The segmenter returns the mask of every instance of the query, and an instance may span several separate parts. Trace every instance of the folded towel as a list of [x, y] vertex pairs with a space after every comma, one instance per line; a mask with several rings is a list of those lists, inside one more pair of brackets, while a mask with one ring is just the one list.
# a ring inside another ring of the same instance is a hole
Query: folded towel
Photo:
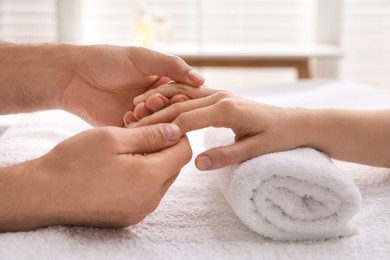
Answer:
[[[311, 148], [299, 148], [294, 150], [263, 155], [245, 162], [217, 170], [219, 187], [233, 210], [245, 225], [261, 235], [277, 240], [297, 240], [324, 239], [351, 235], [356, 232], [350, 220], [358, 212], [361, 202], [361, 196], [359, 190], [351, 180], [336, 167], [326, 155]], [[217, 146], [227, 145], [234, 142], [234, 133], [227, 129], [209, 128], [205, 134], [205, 145], [207, 149]]]

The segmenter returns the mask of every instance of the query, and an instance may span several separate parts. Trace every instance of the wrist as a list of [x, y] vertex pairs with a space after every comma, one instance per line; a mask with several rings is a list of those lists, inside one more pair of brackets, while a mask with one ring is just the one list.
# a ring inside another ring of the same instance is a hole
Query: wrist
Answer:
[[6, 168], [0, 169], [1, 186], [0, 193], [0, 224], [0, 232], [9, 231], [26, 231], [57, 224], [52, 210], [52, 206], [48, 203], [50, 199], [47, 192], [50, 187], [46, 176], [39, 171], [38, 159]]
[[313, 109], [299, 108], [290, 108], [290, 120], [288, 132], [290, 133], [290, 139], [293, 143], [292, 147], [296, 147], [307, 146], [314, 147], [316, 143], [318, 133], [318, 129], [317, 124], [318, 117]]
[[54, 72], [57, 84], [55, 84], [54, 89], [52, 93], [51, 104], [53, 108], [58, 109], [65, 109], [64, 105], [63, 98], [68, 87], [74, 80], [77, 75], [77, 72], [79, 64], [79, 60], [84, 50], [85, 46], [74, 45], [68, 44], [59, 44], [55, 45], [56, 49], [52, 51], [58, 54], [57, 59], [56, 65], [59, 68]]
[[302, 129], [302, 134], [299, 139], [303, 146], [307, 146], [312, 147], [316, 149], [321, 150], [320, 144], [322, 132], [324, 127], [323, 121], [323, 117], [321, 115], [321, 109], [301, 109], [299, 123]]
[[43, 93], [45, 102], [46, 108], [53, 109], [62, 109], [62, 98], [65, 91], [67, 87], [74, 78], [77, 70], [78, 59], [81, 51], [82, 50], [82, 46], [73, 45], [69, 44], [55, 44], [51, 45], [47, 45], [46, 53], [42, 53], [42, 56], [50, 58], [43, 66], [48, 68], [46, 72], [48, 76], [47, 81], [43, 83], [44, 88], [40, 89], [45, 93]]
[[37, 110], [59, 108], [59, 104], [62, 92], [70, 80], [72, 80], [75, 70], [75, 66], [77, 59], [77, 46], [65, 44], [22, 45], [18, 44], [7, 43], [5, 44], [0, 44], [0, 58], [3, 62], [0, 66], [0, 98], [0, 113], [12, 113], [36, 111]]

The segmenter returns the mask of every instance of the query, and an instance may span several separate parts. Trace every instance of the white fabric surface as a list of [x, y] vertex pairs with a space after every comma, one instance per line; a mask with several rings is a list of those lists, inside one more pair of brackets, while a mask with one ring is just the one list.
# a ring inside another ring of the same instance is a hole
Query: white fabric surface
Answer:
[[[264, 155], [248, 160], [242, 163], [215, 170], [219, 187], [230, 206], [243, 223], [259, 234], [277, 240], [300, 240], [337, 238], [351, 235], [357, 232], [356, 228], [351, 225], [351, 219], [358, 212], [361, 202], [361, 196], [358, 189], [350, 177], [346, 175], [334, 165], [326, 155], [311, 148], [298, 148], [290, 151], [277, 152]], [[234, 134], [230, 129], [220, 128], [209, 128], [205, 134], [205, 148], [209, 149], [218, 146], [224, 146], [234, 143]]]
[[[0, 259], [268, 259], [388, 259], [390, 252], [390, 206], [390, 170], [340, 162], [335, 162], [344, 172], [352, 177], [359, 188], [363, 198], [362, 208], [353, 219], [353, 223], [359, 228], [359, 234], [341, 239], [332, 239], [320, 242], [276, 242], [260, 236], [242, 224], [226, 202], [218, 187], [213, 173], [197, 171], [191, 161], [183, 170], [162, 201], [158, 209], [138, 225], [120, 230], [101, 229], [74, 227], [52, 227], [30, 232], [6, 233], [0, 235]], [[373, 108], [390, 107], [390, 97], [359, 85], [350, 83], [316, 83], [311, 86], [308, 82], [294, 86], [280, 86], [272, 88], [254, 90], [260, 95], [252, 95], [251, 98], [275, 104], [285, 104], [291, 106]], [[34, 137], [41, 141], [31, 141], [31, 137], [13, 135], [13, 140], [22, 150], [12, 151], [2, 148], [0, 154], [3, 165], [9, 160], [25, 160], [46, 152], [53, 144], [42, 145], [42, 138]], [[51, 125], [58, 118], [58, 114], [41, 116], [38, 114], [25, 118], [8, 131], [15, 131], [30, 121], [40, 120], [43, 127]], [[195, 155], [203, 150], [203, 131], [197, 131], [189, 134]], [[54, 125], [65, 129], [70, 120], [62, 120]], [[36, 145], [22, 149], [24, 141]], [[0, 148], [6, 140], [8, 134], [0, 139]], [[86, 126], [79, 122], [82, 129]]]
[[38, 157], [51, 150], [56, 144], [80, 131], [92, 128], [89, 124], [73, 115], [63, 111], [57, 110], [24, 114], [26, 115], [21, 115], [20, 121], [8, 128], [0, 138], [0, 167], [4, 167], [9, 165], [13, 165], [28, 160]]

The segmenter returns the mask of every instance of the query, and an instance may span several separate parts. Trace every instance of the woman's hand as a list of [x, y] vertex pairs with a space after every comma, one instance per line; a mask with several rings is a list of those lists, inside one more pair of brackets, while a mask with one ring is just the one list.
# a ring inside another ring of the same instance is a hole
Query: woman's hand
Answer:
[[303, 146], [309, 146], [321, 151], [335, 159], [376, 166], [383, 167], [390, 167], [390, 134], [390, 109], [369, 110], [333, 109], [335, 108], [321, 109], [287, 108], [270, 106], [240, 98], [229, 93], [202, 87], [197, 89], [179, 84], [171, 84], [170, 86], [151, 90], [135, 99], [136, 111], [138, 106], [147, 107], [158, 102], [161, 97], [172, 101], [177, 94], [191, 100], [171, 105], [160, 111], [145, 117], [141, 116], [139, 121], [130, 111], [125, 116], [125, 122], [132, 127], [146, 125], [161, 122], [172, 122], [176, 124], [182, 129], [182, 133], [209, 126], [231, 128], [236, 135], [236, 141], [233, 145], [211, 149], [200, 154], [195, 161], [199, 169], [213, 169], [249, 159], [266, 153], [287, 150]]
[[238, 97], [230, 93], [202, 87], [196, 89], [180, 84], [171, 84], [164, 87], [151, 90], [135, 99], [136, 109], [138, 105], [160, 103], [159, 99], [168, 100], [180, 95], [191, 99], [184, 102], [176, 102], [155, 113], [142, 117], [137, 123], [132, 112], [128, 112], [125, 117], [126, 123], [133, 127], [149, 125], [164, 122], [171, 122], [179, 126], [183, 134], [193, 130], [204, 128], [209, 126], [231, 128], [236, 135], [234, 145], [213, 148], [200, 154], [194, 161], [200, 170], [207, 170], [219, 168], [246, 160], [270, 152], [291, 149], [304, 144], [309, 136], [305, 135], [305, 109], [283, 108], [262, 104]]

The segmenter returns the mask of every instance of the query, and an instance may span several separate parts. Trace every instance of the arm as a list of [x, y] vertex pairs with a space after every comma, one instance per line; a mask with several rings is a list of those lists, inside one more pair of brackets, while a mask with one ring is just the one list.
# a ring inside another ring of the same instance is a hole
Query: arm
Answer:
[[151, 90], [145, 95], [136, 99], [135, 104], [143, 102], [151, 104], [161, 95], [168, 99], [180, 93], [195, 99], [172, 105], [154, 114], [143, 118], [132, 126], [141, 126], [161, 122], [173, 122], [181, 128], [183, 133], [209, 126], [230, 128], [236, 133], [236, 141], [234, 145], [216, 148], [201, 153], [196, 159], [197, 167], [203, 170], [218, 168], [249, 159], [265, 153], [291, 149], [302, 146], [311, 146], [326, 153], [333, 158], [360, 163], [390, 168], [390, 110], [363, 111], [338, 109], [319, 109], [285, 108], [266, 105], [243, 99], [228, 93], [205, 88], [195, 89], [189, 88], [183, 85], [175, 85], [159, 89]]
[[308, 141], [308, 145], [323, 151], [336, 159], [350, 161], [365, 164], [386, 167], [390, 167], [390, 109], [367, 111], [352, 110], [332, 109], [321, 109], [317, 110], [308, 110], [309, 132], [311, 137]]
[[62, 44], [50, 45], [20, 45], [8, 43], [0, 43], [0, 107], [0, 114], [26, 112], [42, 109], [59, 108], [60, 98], [61, 93], [59, 90], [64, 88], [69, 82], [73, 75], [77, 57], [79, 51], [79, 47]]
[[[180, 138], [181, 134], [177, 127], [167, 132], [165, 127], [154, 126], [133, 131], [117, 128], [99, 128], [84, 132], [63, 142], [43, 157], [18, 165], [0, 169], [0, 231], [28, 230], [55, 224], [85, 225], [117, 227], [137, 223], [155, 209], [164, 193], [172, 183], [183, 165], [188, 162], [191, 152], [186, 137]], [[192, 70], [182, 59], [143, 48], [94, 45], [96, 46], [78, 46], [65, 44], [23, 45], [0, 43], [0, 114], [15, 112], [23, 112], [53, 108], [64, 109], [79, 116], [96, 125], [122, 125], [123, 111], [134, 108], [128, 104], [135, 96], [169, 81], [174, 80], [197, 86], [203, 84], [203, 78]]]
[[180, 130], [176, 125], [163, 124], [137, 129], [127, 129], [112, 127], [96, 128], [76, 135], [57, 145], [54, 149], [44, 156], [18, 165], [0, 169], [0, 232], [30, 230], [51, 225], [84, 225], [102, 227], [125, 227], [139, 222], [154, 210], [182, 168], [191, 159], [191, 150], [187, 139], [181, 136]]

